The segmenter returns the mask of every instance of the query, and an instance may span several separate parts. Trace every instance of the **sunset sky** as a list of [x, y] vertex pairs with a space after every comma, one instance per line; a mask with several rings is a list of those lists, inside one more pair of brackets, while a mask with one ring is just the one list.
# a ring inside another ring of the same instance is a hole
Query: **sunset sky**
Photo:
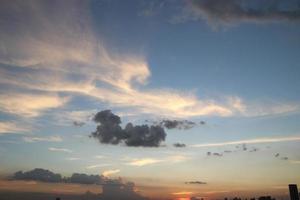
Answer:
[[[287, 184], [300, 182], [300, 4], [300, 0], [173, 0], [136, 0], [45, 1], [0, 0], [0, 177], [0, 190], [33, 191], [56, 191], [60, 189], [68, 192], [83, 193], [87, 190], [102, 192], [100, 186], [77, 185], [74, 190], [72, 184], [56, 184], [22, 181], [7, 181], [6, 177], [20, 170], [25, 171], [40, 167], [69, 177], [74, 172], [102, 175], [134, 182], [138, 191], [146, 196], [182, 199], [194, 196], [209, 197], [219, 197], [240, 195], [253, 196], [257, 194], [287, 195]], [[114, 144], [91, 135], [101, 123], [94, 115], [105, 110], [113, 116], [120, 116], [122, 133], [143, 135], [135, 125], [160, 128], [154, 130], [166, 133], [165, 139], [160, 138], [156, 144], [142, 143], [131, 145], [123, 138]], [[127, 128], [126, 123], [132, 123], [132, 129]]]

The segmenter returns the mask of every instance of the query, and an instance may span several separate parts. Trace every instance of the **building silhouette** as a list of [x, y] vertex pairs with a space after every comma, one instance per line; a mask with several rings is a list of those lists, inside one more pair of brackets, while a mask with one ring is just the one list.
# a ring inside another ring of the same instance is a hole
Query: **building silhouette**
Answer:
[[296, 184], [291, 184], [289, 185], [290, 199], [293, 200], [299, 200], [299, 196], [298, 189]]

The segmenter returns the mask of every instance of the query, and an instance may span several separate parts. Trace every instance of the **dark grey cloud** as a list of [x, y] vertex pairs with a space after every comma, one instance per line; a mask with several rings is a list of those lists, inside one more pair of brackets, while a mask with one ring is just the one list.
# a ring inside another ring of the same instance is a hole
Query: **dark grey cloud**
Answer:
[[71, 177], [67, 178], [64, 179], [65, 182], [73, 183], [84, 184], [101, 184], [105, 183], [105, 178], [103, 176], [95, 175], [90, 175], [79, 173], [73, 173]]
[[289, 158], [285, 156], [286, 157], [281, 157], [282, 160], [288, 160]]
[[204, 125], [207, 123], [204, 121], [200, 121], [199, 124]]
[[250, 151], [249, 149], [249, 152], [255, 152], [259, 151], [259, 149], [254, 147], [254, 149], [253, 147]]
[[199, 181], [187, 181], [189, 182], [185, 182], [185, 184], [199, 184], [200, 185], [207, 184], [207, 182]]
[[281, 154], [277, 153], [276, 152], [275, 157], [279, 157], [280, 155]]
[[196, 127], [196, 123], [188, 120], [173, 120], [165, 119], [167, 120], [163, 120], [158, 123], [160, 125], [168, 129], [176, 129], [185, 130], [193, 128], [195, 125]]
[[220, 153], [213, 153], [212, 155], [220, 157], [224, 155]]
[[174, 147], [181, 148], [185, 147], [187, 146], [183, 143], [174, 143], [173, 145]]
[[224, 150], [224, 153], [232, 153], [232, 151], [230, 150]]
[[58, 182], [62, 182], [63, 179], [61, 175], [60, 174], [56, 174], [48, 170], [38, 168], [35, 169], [30, 171], [25, 172], [19, 171], [14, 174], [13, 179], [18, 180], [31, 180], [45, 182], [53, 182], [57, 183]]
[[95, 199], [103, 199], [108, 200], [106, 199], [115, 200], [123, 199], [130, 200], [144, 200], [148, 199], [144, 197], [135, 192], [135, 184], [132, 182], [124, 182], [120, 179], [111, 179], [103, 176], [95, 175], [90, 175], [79, 173], [73, 173], [71, 177], [63, 177], [59, 174], [54, 173], [45, 169], [37, 168], [30, 171], [24, 172], [20, 171], [15, 173], [10, 180], [14, 180], [37, 181], [54, 183], [65, 183], [88, 184], [94, 184], [102, 186], [102, 193]]
[[94, 117], [94, 122], [101, 124], [97, 126], [96, 131], [92, 132], [91, 137], [98, 139], [100, 143], [107, 144], [112, 144], [116, 145], [120, 143], [123, 143], [128, 146], [132, 146], [139, 147], [137, 146], [150, 147], [156, 147], [160, 146], [161, 142], [165, 141], [166, 134], [162, 126], [156, 125], [150, 125], [152, 126], [144, 125], [134, 125], [131, 123], [127, 124], [124, 129], [120, 126], [121, 122], [120, 117], [114, 114], [109, 110], [104, 110], [97, 113]]
[[215, 152], [214, 153], [210, 152], [207, 152], [207, 156], [211, 156], [222, 157], [223, 155], [223, 154]]
[[73, 125], [79, 127], [83, 127], [81, 126], [85, 125], [85, 122], [75, 121], [73, 121]]
[[203, 17], [211, 21], [227, 23], [238, 22], [243, 21], [254, 22], [277, 21], [283, 20], [292, 21], [300, 21], [300, 5], [299, 1], [291, 1], [269, 0], [253, 0], [249, 1], [241, 0], [189, 0], [189, 7], [191, 11], [191, 19], [195, 19]]

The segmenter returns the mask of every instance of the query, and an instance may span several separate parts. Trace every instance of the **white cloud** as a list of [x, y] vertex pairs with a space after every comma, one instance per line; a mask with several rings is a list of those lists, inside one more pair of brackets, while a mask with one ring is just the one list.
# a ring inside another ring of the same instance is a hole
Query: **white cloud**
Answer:
[[72, 161], [79, 160], [81, 159], [77, 157], [68, 157], [70, 158], [66, 158], [66, 160]]
[[290, 163], [293, 164], [300, 164], [300, 160], [290, 160]]
[[47, 137], [23, 137], [23, 140], [26, 142], [61, 142], [64, 140], [59, 136], [49, 136]]
[[94, 158], [98, 159], [102, 159], [106, 157], [102, 155], [95, 155]]
[[56, 108], [61, 106], [68, 102], [69, 98], [65, 97], [59, 97], [58, 95], [40, 94], [35, 94], [7, 93], [5, 94], [0, 94], [0, 110], [8, 113], [18, 115], [24, 117], [36, 117], [40, 115], [43, 111], [53, 108]]
[[102, 175], [106, 177], [111, 175], [114, 174], [121, 172], [120, 171], [120, 169], [117, 169], [113, 170], [107, 170], [102, 173]]
[[[252, 116], [284, 113], [299, 110], [299, 106], [286, 103], [279, 105], [267, 104], [267, 106], [253, 105], [248, 105], [240, 97], [223, 97], [218, 100], [209, 98], [201, 99], [191, 90], [186, 92], [173, 89], [160, 88], [148, 89], [144, 87], [150, 79], [151, 70], [144, 56], [136, 55], [122, 55], [108, 50], [92, 31], [89, 14], [84, 12], [65, 12], [66, 7], [70, 10], [76, 11], [78, 7], [85, 11], [89, 10], [84, 3], [78, 5], [72, 2], [63, 2], [54, 9], [54, 14], [44, 10], [43, 2], [36, 2], [32, 4], [28, 4], [21, 10], [29, 15], [18, 15], [18, 9], [23, 8], [22, 4], [11, 6], [10, 14], [15, 14], [12, 19], [19, 20], [18, 26], [11, 27], [14, 21], [4, 21], [3, 24], [12, 28], [17, 35], [2, 29], [0, 33], [4, 48], [0, 49], [0, 62], [21, 67], [22, 71], [17, 71], [11, 68], [0, 68], [0, 83], [13, 87], [41, 92], [51, 93], [51, 95], [39, 95], [30, 93], [24, 94], [7, 94], [0, 96], [0, 110], [6, 112], [23, 116], [36, 117], [46, 110], [63, 106], [68, 102], [68, 98], [58, 97], [57, 93], [63, 92], [72, 95], [78, 94], [105, 102], [111, 106], [134, 109], [135, 113], [182, 117], [188, 117], [208, 115], [227, 116], [237, 115], [244, 116]], [[69, 120], [79, 117], [83, 117], [86, 113], [69, 113]]]
[[102, 163], [104, 164], [98, 164], [86, 166], [86, 169], [91, 169], [100, 168], [112, 165], [110, 164]]
[[135, 159], [130, 162], [126, 163], [128, 165], [141, 167], [142, 166], [150, 165], [155, 164], [161, 162], [163, 162], [163, 160], [156, 159], [150, 158], [144, 158], [140, 159]]
[[52, 147], [48, 148], [49, 151], [53, 151], [60, 152], [72, 153], [73, 151], [69, 149], [63, 148], [59, 148]]
[[17, 125], [15, 122], [8, 121], [4, 122], [5, 121], [1, 122], [0, 123], [0, 135], [5, 134], [9, 134], [13, 133], [18, 134], [23, 134], [30, 131], [32, 129], [29, 127], [27, 127], [22, 124], [18, 123]]
[[232, 145], [247, 144], [251, 144], [268, 143], [287, 142], [296, 141], [300, 141], [300, 136], [290, 136], [286, 137], [268, 137], [252, 139], [242, 140], [232, 141], [216, 143], [208, 143], [191, 145], [191, 147], [214, 147]]

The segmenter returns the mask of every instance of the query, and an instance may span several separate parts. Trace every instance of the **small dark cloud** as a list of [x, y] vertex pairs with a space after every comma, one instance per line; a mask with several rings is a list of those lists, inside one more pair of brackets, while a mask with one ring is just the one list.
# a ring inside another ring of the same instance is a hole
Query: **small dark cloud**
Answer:
[[220, 153], [219, 153], [213, 153], [213, 156], [217, 156], [220, 157], [224, 155]]
[[276, 21], [280, 21], [284, 20], [289, 21], [300, 21], [300, 5], [298, 1], [293, 2], [289, 2], [274, 0], [263, 1], [259, 0], [248, 1], [238, 0], [191, 0], [189, 6], [190, 6], [191, 16], [192, 19], [203, 17], [210, 21], [217, 22], [225, 23], [240, 22], [242, 21], [247, 22], [257, 22]]
[[254, 149], [253, 147], [250, 151], [249, 149], [249, 152], [255, 152], [259, 151], [259, 149], [254, 147]]
[[276, 152], [275, 157], [279, 157], [280, 155], [281, 154], [277, 153]]
[[185, 182], [185, 184], [199, 184], [200, 185], [207, 184], [207, 182], [197, 181], [187, 181], [189, 182]]
[[242, 150], [244, 151], [248, 151], [246, 150], [248, 149], [246, 144], [243, 144], [242, 146]]
[[97, 113], [94, 117], [94, 122], [101, 124], [97, 126], [96, 131], [92, 132], [91, 137], [98, 139], [100, 143], [108, 144], [112, 144], [116, 145], [123, 142], [127, 146], [132, 146], [139, 147], [137, 146], [150, 147], [160, 147], [161, 142], [165, 141], [166, 135], [164, 128], [158, 125], [150, 125], [152, 126], [144, 125], [134, 125], [131, 123], [127, 124], [124, 129], [120, 126], [121, 122], [120, 117], [114, 114], [109, 110], [105, 110]]
[[223, 154], [215, 152], [214, 153], [210, 152], [207, 152], [207, 156], [215, 156], [219, 157], [223, 156]]
[[224, 153], [232, 153], [232, 151], [230, 150], [225, 150]]
[[200, 121], [199, 124], [204, 125], [207, 123], [204, 121]]
[[163, 120], [159, 122], [158, 123], [158, 124], [168, 129], [176, 129], [185, 130], [193, 128], [195, 125], [196, 127], [196, 123], [188, 120]]
[[281, 160], [288, 160], [289, 158], [285, 156], [286, 157], [281, 157]]
[[187, 146], [183, 143], [174, 143], [173, 145], [174, 147], [181, 148], [185, 147]]
[[79, 127], [83, 127], [81, 126], [85, 125], [85, 122], [75, 121], [73, 121], [73, 125]]

